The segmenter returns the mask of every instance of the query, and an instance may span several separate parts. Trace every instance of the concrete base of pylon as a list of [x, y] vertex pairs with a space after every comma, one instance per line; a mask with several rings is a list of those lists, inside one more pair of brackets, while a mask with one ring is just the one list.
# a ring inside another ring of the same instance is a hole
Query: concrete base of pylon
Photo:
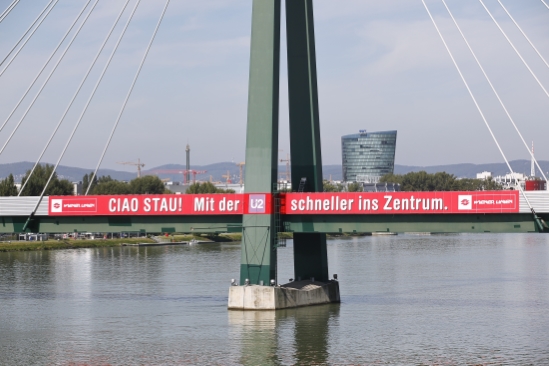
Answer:
[[248, 285], [246, 286], [231, 286], [229, 290], [228, 307], [229, 310], [274, 310], [292, 308], [340, 302], [339, 284], [337, 281], [321, 282], [315, 282], [308, 280], [298, 281], [275, 287], [269, 286]]

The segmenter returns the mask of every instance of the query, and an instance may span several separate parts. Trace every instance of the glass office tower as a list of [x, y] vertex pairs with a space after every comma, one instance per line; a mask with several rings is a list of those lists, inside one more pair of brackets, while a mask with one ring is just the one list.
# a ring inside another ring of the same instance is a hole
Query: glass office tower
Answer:
[[394, 165], [397, 131], [368, 132], [362, 129], [358, 134], [347, 135], [342, 137], [342, 154], [343, 180], [347, 182], [356, 182], [377, 183], [380, 177], [386, 174], [394, 172]]

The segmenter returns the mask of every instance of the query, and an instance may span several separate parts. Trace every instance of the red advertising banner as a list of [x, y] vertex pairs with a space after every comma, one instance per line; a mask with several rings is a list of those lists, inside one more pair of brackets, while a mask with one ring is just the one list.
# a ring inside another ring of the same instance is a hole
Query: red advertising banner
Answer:
[[[350, 215], [365, 214], [451, 214], [502, 213], [519, 213], [519, 191], [483, 191], [481, 192], [417, 192], [335, 193], [290, 193], [282, 194], [281, 214], [293, 215], [326, 214], [346, 214]], [[175, 215], [222, 215], [269, 214], [273, 212], [272, 195], [265, 193], [254, 194], [230, 194], [134, 195], [106, 196], [49, 196], [49, 216], [88, 216]]]
[[483, 191], [481, 192], [381, 192], [369, 193], [365, 192], [355, 193], [291, 193], [285, 194], [284, 204], [281, 213], [289, 215], [304, 214], [388, 214], [450, 214], [503, 213], [519, 213], [519, 198], [518, 191]]
[[273, 212], [271, 195], [263, 193], [255, 194], [207, 194], [155, 195], [85, 196], [49, 196], [49, 216], [120, 216], [143, 215], [156, 215], [160, 216], [171, 215], [231, 215], [254, 214], [268, 214]]

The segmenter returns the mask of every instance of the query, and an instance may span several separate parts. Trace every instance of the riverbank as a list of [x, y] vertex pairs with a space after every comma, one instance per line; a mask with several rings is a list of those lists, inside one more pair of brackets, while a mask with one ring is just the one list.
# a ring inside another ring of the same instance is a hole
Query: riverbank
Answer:
[[209, 240], [213, 242], [240, 242], [243, 236], [239, 233], [230, 233], [232, 234], [210, 235], [199, 236], [197, 235], [181, 235], [159, 236], [154, 238], [131, 238], [109, 239], [83, 240], [79, 239], [75, 240], [71, 239], [39, 241], [22, 241], [0, 242], [0, 252], [54, 250], [111, 247], [119, 247], [125, 244], [150, 243], [157, 243], [177, 241], [178, 242], [196, 240]]
[[116, 247], [120, 246], [124, 243], [154, 243], [154, 240], [146, 238], [135, 238], [129, 239], [111, 239], [89, 240], [70, 240], [66, 239], [62, 240], [34, 241], [18, 241], [4, 242], [0, 243], [0, 252], [23, 251], [48, 250], [74, 249], [87, 248]]
[[[45, 250], [53, 250], [72, 249], [87, 248], [118, 247], [127, 244], [167, 242], [179, 242], [195, 240], [209, 240], [214, 243], [229, 242], [240, 242], [242, 239], [242, 233], [225, 233], [221, 234], [187, 235], [177, 234], [167, 236], [158, 236], [155, 240], [151, 238], [123, 238], [119, 239], [79, 240], [68, 239], [41, 241], [22, 241], [0, 242], [0, 252], [24, 251]], [[343, 238], [353, 236], [361, 236], [365, 234], [340, 234], [338, 235], [328, 235], [329, 239]], [[288, 239], [293, 239], [292, 233], [282, 233], [282, 237]]]

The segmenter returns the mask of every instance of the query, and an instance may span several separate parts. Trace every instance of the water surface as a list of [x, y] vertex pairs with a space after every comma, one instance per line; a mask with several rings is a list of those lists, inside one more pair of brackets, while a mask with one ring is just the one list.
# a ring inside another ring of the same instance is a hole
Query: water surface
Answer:
[[[419, 364], [540, 365], [549, 364], [549, 236], [541, 234], [472, 234], [468, 235], [368, 237], [328, 240], [330, 272], [339, 274], [342, 304], [271, 312], [227, 311], [227, 292], [231, 278], [239, 278], [240, 246], [236, 244], [215, 244], [198, 246], [132, 247], [11, 253], [0, 253], [0, 365], [104, 365], [217, 364], [221, 365], [294, 364], [391, 364], [400, 365]], [[291, 240], [288, 247], [279, 249], [279, 283], [293, 276]]]

